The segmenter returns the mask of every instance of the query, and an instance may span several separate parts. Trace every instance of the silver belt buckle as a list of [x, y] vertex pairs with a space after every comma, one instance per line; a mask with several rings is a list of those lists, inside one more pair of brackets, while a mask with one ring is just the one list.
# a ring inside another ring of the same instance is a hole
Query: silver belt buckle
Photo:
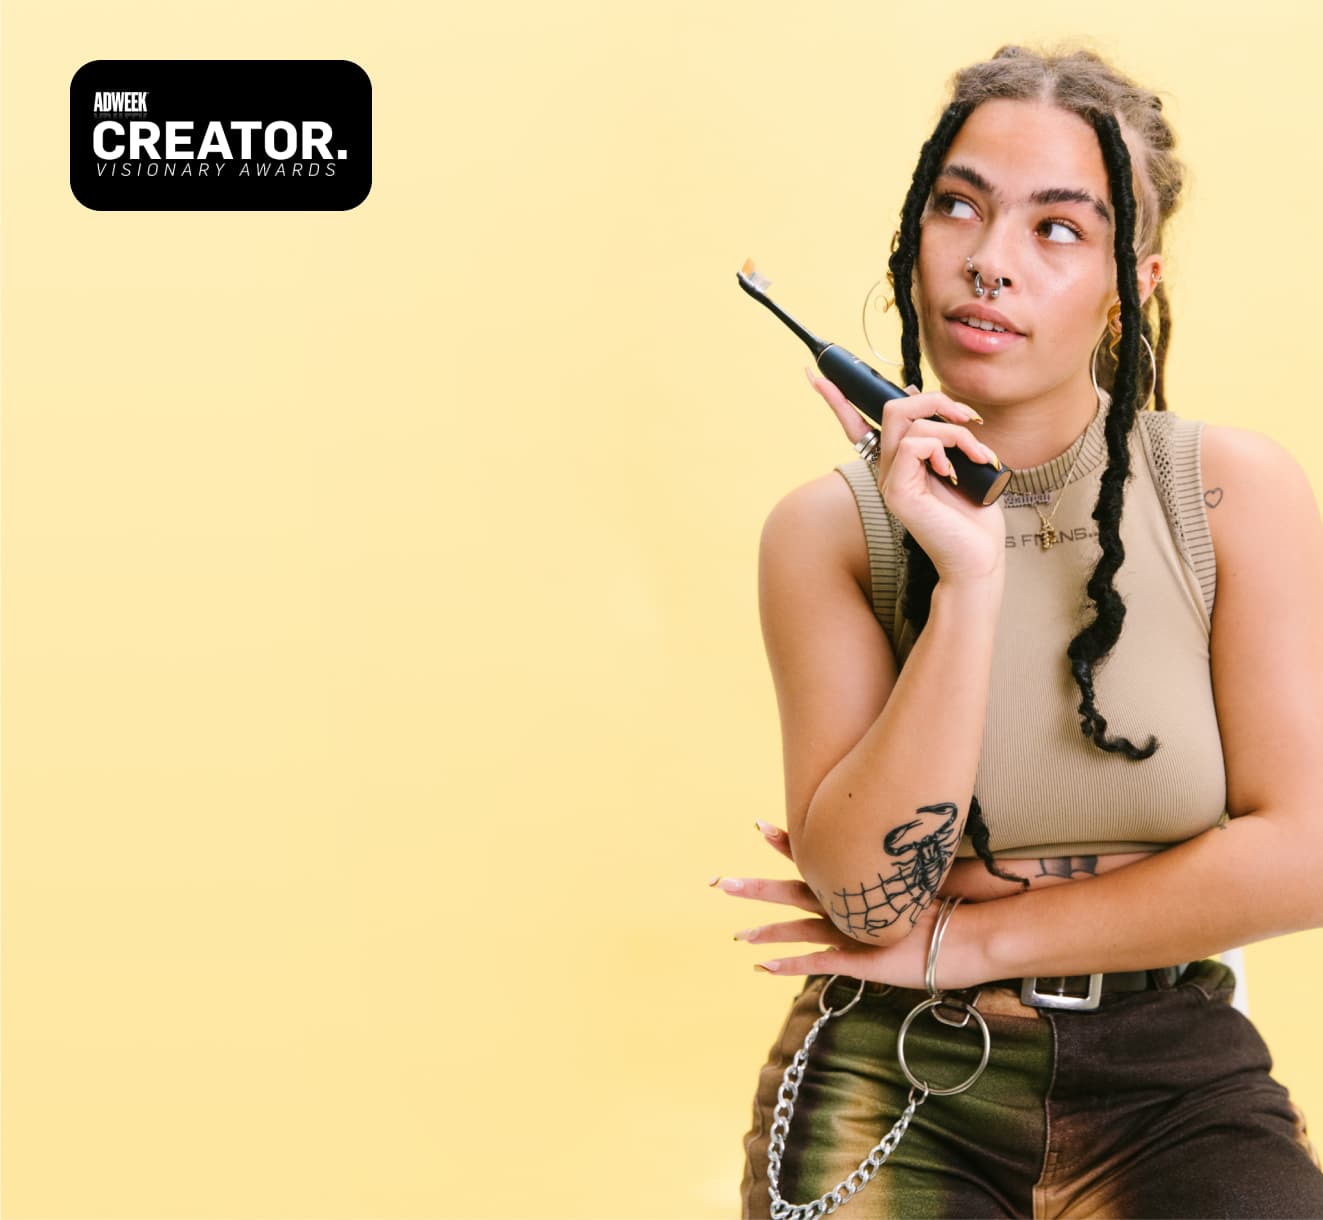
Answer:
[[[1021, 1002], [1030, 1007], [1075, 1010], [1093, 1010], [1099, 1008], [1102, 989], [1103, 973], [1090, 974], [1087, 995], [1068, 995], [1059, 989], [1056, 993], [1039, 991], [1037, 985], [1039, 980], [1038, 976], [1022, 978]], [[1057, 976], [1060, 984], [1064, 986], [1065, 976]]]

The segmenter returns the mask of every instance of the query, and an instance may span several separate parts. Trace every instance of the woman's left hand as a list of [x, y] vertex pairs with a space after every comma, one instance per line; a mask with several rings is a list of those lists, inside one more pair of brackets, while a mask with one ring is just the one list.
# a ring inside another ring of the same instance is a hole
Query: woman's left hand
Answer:
[[[812, 953], [774, 959], [755, 964], [755, 968], [780, 975], [836, 974], [909, 988], [924, 988], [927, 949], [938, 910], [932, 904], [920, 914], [912, 933], [890, 946], [872, 948], [839, 931], [809, 886], [802, 881], [761, 878], [715, 878], [709, 883], [736, 897], [795, 907], [810, 913], [811, 917], [753, 927], [736, 934], [735, 939], [757, 944], [805, 943], [829, 946]], [[788, 859], [793, 859], [786, 833], [764, 822], [758, 825], [766, 842]]]

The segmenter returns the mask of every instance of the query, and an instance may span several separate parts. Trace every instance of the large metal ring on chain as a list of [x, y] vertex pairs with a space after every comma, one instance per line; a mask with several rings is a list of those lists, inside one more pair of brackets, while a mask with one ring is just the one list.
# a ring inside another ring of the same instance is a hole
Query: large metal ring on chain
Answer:
[[[983, 1015], [970, 1003], [939, 994], [919, 1003], [907, 1016], [899, 1029], [897, 1047], [897, 1056], [902, 1070], [911, 1084], [934, 1096], [957, 1094], [970, 1088], [981, 1075], [989, 1062], [990, 1052], [990, 1033]], [[953, 1087], [939, 1088], [917, 1078], [907, 1064], [904, 1048], [905, 1041], [909, 1028], [917, 1016], [930, 1009], [935, 1009], [940, 1005], [961, 1005], [975, 1018], [980, 1028], [983, 1041], [982, 1057], [977, 1068], [965, 1081]]]

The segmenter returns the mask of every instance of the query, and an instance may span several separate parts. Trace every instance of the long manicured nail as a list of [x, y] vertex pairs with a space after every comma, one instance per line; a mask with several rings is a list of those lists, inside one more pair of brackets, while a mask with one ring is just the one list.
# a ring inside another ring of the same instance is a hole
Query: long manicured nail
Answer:
[[911, 396], [916, 395], [920, 392], [917, 386], [911, 383], [905, 387], [905, 392]]
[[744, 887], [744, 882], [738, 879], [726, 878], [718, 880], [717, 884], [719, 888], [728, 893], [737, 893], [742, 891]]
[[755, 939], [757, 934], [762, 929], [756, 927], [752, 928], [748, 928], [734, 934], [733, 940], [751, 942]]
[[769, 963], [754, 963], [754, 969], [770, 973], [775, 973], [779, 968], [779, 962], [771, 962]]
[[816, 390], [816, 377], [813, 369], [809, 366], [805, 366], [804, 371], [809, 382]]
[[715, 875], [709, 880], [708, 885], [711, 887], [717, 885], [720, 880], [719, 875]]
[[973, 413], [972, 418], [973, 421], [981, 424], [985, 423], [984, 419], [976, 413]]
[[775, 838], [779, 837], [780, 832], [771, 824], [760, 819], [755, 819], [755, 827], [765, 836], [769, 838]]
[[988, 446], [984, 445], [983, 448], [991, 455], [989, 459], [987, 459], [990, 463], [999, 468], [1001, 464], [995, 452]]

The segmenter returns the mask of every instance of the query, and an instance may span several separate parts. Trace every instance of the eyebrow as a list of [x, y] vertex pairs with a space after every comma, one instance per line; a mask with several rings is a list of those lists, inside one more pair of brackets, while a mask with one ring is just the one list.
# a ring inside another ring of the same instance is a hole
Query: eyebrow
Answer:
[[[1029, 202], [1038, 205], [1069, 202], [1083, 203], [1091, 206], [1104, 222], [1111, 223], [1111, 213], [1101, 199], [1086, 191], [1075, 188], [1057, 187], [1035, 191], [1029, 197]], [[959, 164], [949, 164], [940, 171], [941, 175], [951, 176], [963, 180], [978, 190], [1000, 200], [1001, 195], [983, 175], [971, 167]]]

